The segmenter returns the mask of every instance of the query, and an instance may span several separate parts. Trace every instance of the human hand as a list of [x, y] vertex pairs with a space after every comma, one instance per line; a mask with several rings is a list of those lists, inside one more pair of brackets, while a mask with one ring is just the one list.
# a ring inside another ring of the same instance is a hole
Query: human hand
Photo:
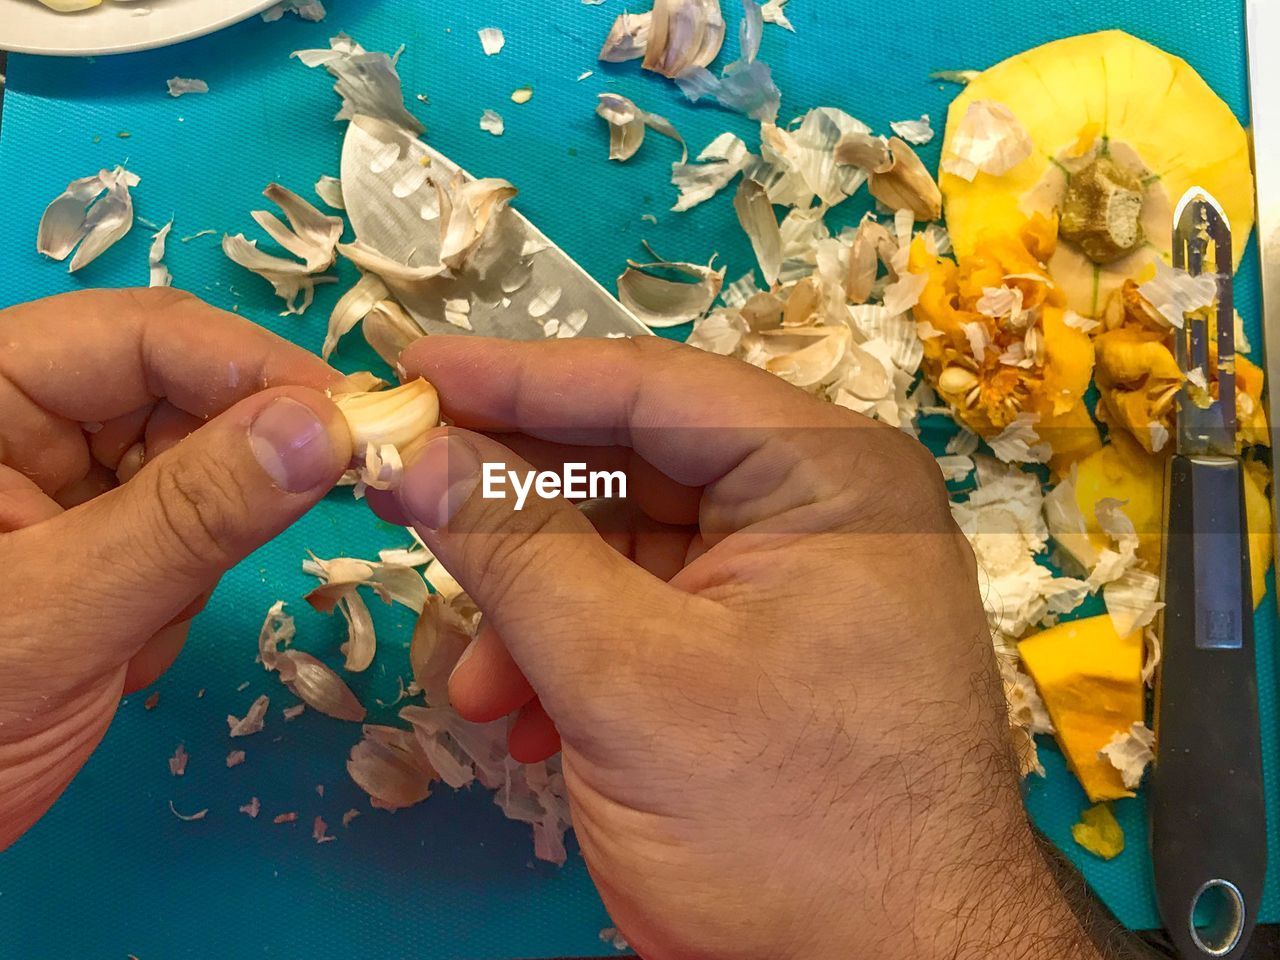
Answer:
[[13, 841], [53, 803], [102, 737], [121, 695], [153, 681], [177, 656], [193, 617], [225, 570], [294, 521], [334, 485], [352, 454], [345, 422], [321, 391], [340, 377], [318, 358], [255, 325], [179, 292], [167, 290], [90, 291], [61, 296], [0, 310], [0, 569], [5, 570], [7, 602], [0, 611], [0, 850]]
[[[563, 744], [564, 769], [580, 846], [609, 911], [631, 944], [649, 960], [684, 958], [1066, 958], [1095, 956], [1042, 858], [1026, 821], [1007, 738], [1007, 723], [970, 549], [952, 521], [939, 469], [921, 445], [898, 431], [812, 398], [761, 370], [659, 340], [515, 343], [432, 336], [410, 347], [400, 359], [405, 373], [433, 381], [453, 426], [436, 432], [409, 462], [398, 494], [369, 494], [384, 518], [412, 524], [485, 613], [481, 632], [450, 678], [450, 702], [466, 718], [483, 722], [519, 710], [509, 738], [513, 757], [535, 761]], [[565, 461], [627, 472], [629, 499], [575, 507], [562, 499], [484, 499], [477, 488], [482, 461], [518, 471], [562, 468]]]

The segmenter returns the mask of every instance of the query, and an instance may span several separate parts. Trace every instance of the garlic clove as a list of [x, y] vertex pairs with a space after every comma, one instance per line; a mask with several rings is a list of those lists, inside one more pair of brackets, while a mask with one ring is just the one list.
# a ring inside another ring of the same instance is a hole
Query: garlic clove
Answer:
[[433, 386], [422, 377], [398, 387], [381, 391], [343, 393], [332, 398], [345, 417], [351, 436], [356, 460], [363, 463], [368, 447], [379, 449], [388, 444], [402, 451], [440, 423], [439, 397]]

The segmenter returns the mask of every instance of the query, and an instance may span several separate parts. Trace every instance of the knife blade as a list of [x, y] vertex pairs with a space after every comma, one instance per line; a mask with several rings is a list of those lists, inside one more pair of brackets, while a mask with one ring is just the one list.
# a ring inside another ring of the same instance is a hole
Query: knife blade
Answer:
[[1176, 450], [1169, 460], [1166, 476], [1160, 626], [1163, 655], [1157, 672], [1154, 718], [1155, 758], [1150, 787], [1151, 850], [1158, 907], [1171, 940], [1183, 958], [1242, 957], [1260, 907], [1266, 864], [1266, 828], [1243, 465], [1236, 452], [1233, 291], [1230, 225], [1218, 204], [1205, 191], [1193, 186], [1176, 208], [1172, 250], [1175, 267], [1215, 278], [1216, 303], [1187, 316], [1173, 335], [1178, 363], [1186, 377], [1178, 397]]
[[[510, 205], [505, 207], [490, 222], [481, 248], [458, 275], [433, 278], [428, 284], [407, 282], [386, 274], [381, 278], [428, 334], [473, 334], [514, 339], [545, 339], [547, 321], [555, 319], [560, 335], [607, 337], [646, 335], [653, 333], [566, 253]], [[440, 229], [435, 182], [447, 185], [456, 173], [471, 177], [453, 161], [394, 123], [358, 115], [350, 120], [343, 144], [341, 174], [346, 211], [358, 240], [390, 259], [411, 268], [430, 268], [439, 264]], [[445, 319], [445, 302], [467, 300], [470, 332]]]

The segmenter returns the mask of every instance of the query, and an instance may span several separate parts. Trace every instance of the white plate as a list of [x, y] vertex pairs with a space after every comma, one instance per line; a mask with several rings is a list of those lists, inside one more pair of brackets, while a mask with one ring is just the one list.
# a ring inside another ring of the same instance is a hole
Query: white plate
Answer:
[[0, 49], [16, 52], [68, 56], [122, 53], [170, 45], [215, 31], [245, 19], [274, 5], [278, 0], [135, 0], [128, 2], [105, 0], [97, 7], [75, 13], [57, 13], [36, 0], [0, 0]]

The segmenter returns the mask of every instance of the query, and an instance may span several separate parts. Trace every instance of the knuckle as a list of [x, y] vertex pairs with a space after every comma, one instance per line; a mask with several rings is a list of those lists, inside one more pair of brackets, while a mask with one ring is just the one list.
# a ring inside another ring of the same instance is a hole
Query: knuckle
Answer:
[[148, 312], [158, 310], [167, 310], [175, 306], [192, 302], [198, 299], [193, 294], [175, 287], [129, 287], [117, 291], [116, 295], [127, 301], [138, 310]]
[[949, 513], [949, 500], [943, 475], [933, 455], [921, 441], [898, 430], [886, 436], [888, 447], [885, 465], [893, 476], [897, 478], [903, 490], [909, 494], [913, 507], [924, 506]]
[[159, 517], [177, 562], [201, 569], [212, 563], [228, 566], [237, 559], [235, 544], [236, 518], [244, 514], [248, 506], [244, 491], [231, 472], [213, 463], [197, 458], [174, 456], [161, 458], [155, 462], [152, 480]]
[[844, 443], [831, 442], [821, 456], [829, 461], [829, 471], [838, 478], [835, 497], [844, 507], [847, 518], [865, 529], [884, 528], [902, 531], [948, 533], [955, 530], [945, 481], [934, 457], [919, 440], [893, 427], [878, 422], [840, 431]]
[[666, 357], [673, 353], [687, 350], [693, 353], [703, 353], [678, 342], [658, 336], [638, 336], [636, 337], [615, 338], [614, 342], [619, 344], [619, 349], [635, 353], [643, 359], [654, 357]]

